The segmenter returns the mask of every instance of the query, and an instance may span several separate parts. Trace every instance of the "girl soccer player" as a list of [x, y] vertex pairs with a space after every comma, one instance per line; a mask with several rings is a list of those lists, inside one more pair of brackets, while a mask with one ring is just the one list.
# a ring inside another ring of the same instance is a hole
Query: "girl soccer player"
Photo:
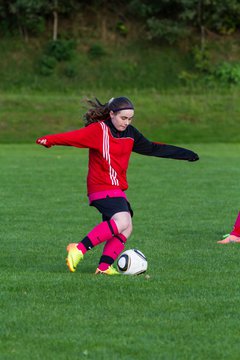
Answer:
[[219, 244], [236, 243], [240, 243], [240, 212], [239, 212], [237, 217], [232, 231], [225, 239], [218, 241]]
[[88, 100], [89, 108], [84, 116], [85, 127], [74, 131], [41, 137], [35, 142], [48, 148], [54, 145], [74, 146], [80, 148], [89, 148], [89, 165], [87, 181], [89, 204], [97, 209], [102, 215], [102, 222], [96, 226], [78, 243], [72, 243], [67, 246], [67, 266], [71, 272], [75, 272], [78, 264], [83, 258], [86, 252], [101, 243], [105, 243], [98, 267], [95, 273], [100, 274], [112, 275], [119, 274], [113, 266], [114, 262], [123, 250], [126, 242], [132, 231], [132, 219], [133, 213], [125, 193], [128, 187], [126, 175], [131, 151], [144, 155], [191, 161], [195, 161], [199, 159], [197, 154], [189, 150], [175, 146], [152, 142], [147, 139], [131, 124], [134, 114], [134, 107], [131, 101], [125, 97], [111, 98], [108, 103], [102, 104], [97, 100]]

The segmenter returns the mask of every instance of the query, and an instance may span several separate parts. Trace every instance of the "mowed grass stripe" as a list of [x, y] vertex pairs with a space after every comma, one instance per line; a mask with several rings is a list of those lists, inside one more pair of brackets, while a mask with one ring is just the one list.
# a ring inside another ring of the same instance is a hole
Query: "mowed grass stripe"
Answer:
[[239, 116], [240, 112], [239, 91], [234, 89], [220, 93], [214, 92], [207, 92], [203, 94], [188, 93], [183, 89], [177, 93], [162, 93], [152, 90], [143, 90], [127, 91], [123, 93], [109, 90], [92, 92], [88, 90], [72, 94], [36, 94], [32, 93], [10, 94], [0, 93], [0, 143], [33, 143], [37, 137], [52, 133], [64, 132], [79, 128], [83, 126], [82, 116], [86, 111], [82, 104], [82, 100], [87, 97], [93, 99], [96, 95], [103, 103], [114, 96], [127, 96], [133, 101], [135, 108], [134, 125], [148, 137], [155, 141], [171, 143], [214, 143], [223, 142], [240, 143], [240, 127]]

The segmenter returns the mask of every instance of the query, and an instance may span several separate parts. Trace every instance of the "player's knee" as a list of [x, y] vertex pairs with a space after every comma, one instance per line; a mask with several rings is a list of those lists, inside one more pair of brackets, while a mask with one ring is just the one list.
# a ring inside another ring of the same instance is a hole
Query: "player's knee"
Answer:
[[128, 224], [130, 225], [121, 233], [127, 238], [129, 238], [132, 232], [132, 223]]
[[131, 234], [132, 228], [132, 223], [130, 214], [126, 212], [122, 212], [114, 215], [113, 218], [117, 226], [119, 233], [124, 233], [122, 232], [129, 231]]

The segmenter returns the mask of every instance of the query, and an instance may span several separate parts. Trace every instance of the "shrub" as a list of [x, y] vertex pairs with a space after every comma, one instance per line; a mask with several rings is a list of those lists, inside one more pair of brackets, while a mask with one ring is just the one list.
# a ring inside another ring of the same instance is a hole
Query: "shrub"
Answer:
[[215, 77], [219, 80], [226, 84], [240, 84], [240, 63], [235, 63], [235, 64], [224, 62], [220, 64], [219, 64], [214, 72]]
[[89, 49], [88, 53], [89, 55], [92, 59], [96, 59], [101, 58], [106, 55], [106, 52], [104, 48], [101, 44], [93, 44]]
[[76, 47], [75, 41], [73, 40], [67, 40], [62, 39], [60, 40], [53, 40], [48, 42], [44, 51], [46, 55], [53, 57], [58, 61], [69, 60], [73, 57], [74, 51]]
[[153, 17], [147, 20], [147, 24], [149, 29], [149, 39], [163, 40], [170, 44], [173, 44], [177, 42], [180, 38], [185, 37], [188, 33], [185, 27], [181, 26], [181, 24], [179, 24], [173, 21], [165, 19], [161, 20], [158, 19]]
[[193, 55], [194, 63], [195, 68], [199, 71], [205, 73], [211, 73], [212, 71], [212, 66], [210, 58], [210, 53], [207, 47], [206, 47], [203, 49], [202, 50], [199, 46], [195, 46], [192, 51]]
[[75, 65], [71, 64], [67, 64], [63, 70], [63, 74], [67, 77], [72, 79], [76, 77], [77, 75], [77, 70]]
[[121, 36], [125, 37], [127, 36], [129, 31], [127, 27], [124, 22], [120, 21], [119, 21], [116, 26], [116, 30]]
[[53, 72], [57, 63], [56, 59], [50, 56], [44, 55], [43, 54], [39, 61], [38, 68], [40, 74], [46, 76], [51, 75]]

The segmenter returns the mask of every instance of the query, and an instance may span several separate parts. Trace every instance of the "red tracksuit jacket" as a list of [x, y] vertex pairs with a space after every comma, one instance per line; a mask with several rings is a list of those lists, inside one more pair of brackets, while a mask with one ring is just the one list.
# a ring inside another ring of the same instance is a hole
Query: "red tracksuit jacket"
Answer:
[[87, 126], [78, 130], [64, 133], [49, 135], [40, 138], [35, 141], [39, 144], [45, 139], [45, 146], [50, 147], [54, 145], [59, 145], [72, 146], [82, 148], [89, 148], [89, 169], [87, 179], [88, 194], [90, 194], [101, 191], [116, 189], [126, 190], [128, 186], [126, 174], [131, 153], [133, 151], [140, 154], [175, 159], [193, 161], [198, 160], [198, 155], [189, 150], [175, 146], [152, 142], [148, 140], [134, 127], [130, 125], [121, 133], [115, 128], [110, 119], [106, 121], [100, 121]]

